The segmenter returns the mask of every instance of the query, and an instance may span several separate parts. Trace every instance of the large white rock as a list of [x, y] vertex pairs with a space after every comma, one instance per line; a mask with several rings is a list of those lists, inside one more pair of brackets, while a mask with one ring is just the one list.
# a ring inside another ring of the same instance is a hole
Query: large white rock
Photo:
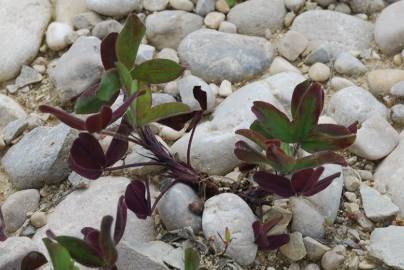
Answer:
[[370, 48], [373, 37], [373, 25], [370, 23], [355, 17], [338, 12], [323, 10], [315, 10], [301, 13], [294, 21], [291, 29], [305, 35], [310, 41], [309, 47], [314, 48], [324, 46], [336, 57], [340, 52], [344, 51], [359, 50], [359, 51]]
[[11, 79], [17, 75], [22, 65], [28, 64], [34, 59], [37, 54], [45, 31], [51, 15], [51, 7], [48, 0], [22, 0], [16, 1], [0, 0], [0, 33], [1, 37], [0, 44], [0, 82]]
[[283, 0], [251, 0], [235, 5], [229, 12], [227, 17], [229, 21], [237, 26], [238, 33], [257, 36], [264, 36], [267, 29], [268, 29], [274, 32], [282, 28], [283, 24], [283, 19], [286, 14], [286, 9]]
[[378, 17], [376, 21], [375, 28], [375, 39], [377, 44], [384, 53], [391, 55], [400, 52], [404, 47], [404, 15], [403, 17], [404, 9], [404, 1], [399, 1], [391, 5], [384, 9]]
[[404, 256], [403, 252], [404, 248], [404, 227], [394, 226], [390, 226], [386, 228], [379, 228], [375, 229], [371, 235], [370, 240], [369, 248], [368, 249], [371, 256], [382, 261], [387, 265], [395, 269], [404, 269]]
[[86, 1], [88, 8], [94, 11], [103, 15], [110, 16], [119, 16], [126, 15], [133, 11], [134, 10], [141, 10], [142, 8], [142, 1], [140, 0], [86, 0]]
[[380, 102], [368, 91], [360, 87], [352, 86], [340, 90], [333, 95], [329, 101], [326, 109], [327, 115], [331, 117], [339, 124], [347, 126], [352, 124], [356, 121], [359, 121], [359, 123], [363, 123], [364, 121], [372, 116], [377, 115], [387, 119], [388, 115], [388, 109]]
[[204, 235], [206, 239], [212, 239], [215, 247], [219, 252], [224, 251], [224, 246], [223, 242], [218, 235], [219, 234], [223, 237], [227, 228], [229, 229], [233, 240], [225, 253], [241, 265], [247, 265], [252, 263], [255, 259], [257, 251], [257, 246], [254, 242], [254, 233], [252, 227], [253, 222], [255, 222], [256, 218], [250, 208], [243, 199], [236, 195], [231, 193], [222, 193], [211, 198], [206, 201], [202, 219], [202, 226]]
[[369, 160], [378, 160], [386, 156], [392, 152], [397, 145], [399, 141], [399, 134], [382, 116], [376, 115], [369, 118], [363, 122], [360, 128], [357, 133], [357, 137], [355, 143], [349, 147], [349, 151], [357, 155], [365, 158]]
[[367, 217], [376, 222], [385, 220], [392, 217], [398, 213], [399, 209], [396, 205], [392, 203], [391, 199], [387, 195], [383, 195], [373, 188], [372, 188], [365, 184], [360, 185], [360, 192], [362, 200], [364, 210]]
[[375, 185], [376, 189], [380, 191], [381, 193], [386, 194], [392, 199], [393, 203], [397, 205], [400, 209], [399, 215], [404, 218], [404, 198], [403, 194], [404, 190], [404, 168], [403, 164], [404, 160], [404, 133], [400, 133], [400, 143], [390, 155], [385, 158], [379, 166], [378, 166], [374, 175]]

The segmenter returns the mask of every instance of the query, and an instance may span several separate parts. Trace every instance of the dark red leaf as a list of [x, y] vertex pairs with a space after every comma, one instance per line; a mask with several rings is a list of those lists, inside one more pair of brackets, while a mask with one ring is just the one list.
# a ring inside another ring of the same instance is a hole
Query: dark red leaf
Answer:
[[128, 208], [135, 213], [137, 217], [141, 219], [145, 219], [149, 216], [151, 216], [150, 197], [149, 199], [146, 193], [146, 187], [144, 183], [140, 181], [132, 181], [127, 187], [125, 194], [125, 200]]
[[258, 145], [262, 148], [265, 149], [267, 145], [265, 144], [268, 142], [268, 138], [267, 138], [263, 135], [250, 129], [241, 129], [236, 131], [236, 134], [243, 136], [247, 138], [252, 141]]
[[268, 163], [267, 160], [264, 155], [263, 155], [249, 145], [245, 142], [244, 141], [240, 141], [236, 143], [234, 152], [236, 156], [239, 160], [243, 161], [249, 164], [253, 164], [260, 165]]
[[306, 180], [306, 182], [304, 186], [301, 191], [298, 192], [302, 194], [306, 192], [316, 185], [318, 182], [321, 176], [324, 171], [324, 167], [319, 167], [315, 169], [313, 169], [311, 174]]
[[46, 105], [41, 105], [40, 107], [39, 105], [39, 110], [44, 113], [49, 113], [53, 115], [61, 121], [72, 128], [79, 130], [85, 130], [86, 128], [85, 121], [77, 117], [73, 116], [62, 110]]
[[255, 242], [261, 250], [273, 250], [278, 248], [289, 242], [289, 236], [285, 234], [268, 236], [268, 232], [277, 224], [278, 224], [282, 217], [278, 218], [276, 218], [271, 220], [267, 223], [263, 224], [259, 221], [254, 222], [252, 225], [255, 238]]
[[102, 106], [101, 110], [99, 113], [89, 116], [86, 121], [86, 128], [88, 132], [93, 133], [98, 132], [102, 130], [107, 127], [111, 120], [112, 116], [112, 111], [110, 107], [108, 106]]
[[337, 178], [342, 174], [340, 173], [336, 173], [327, 177], [326, 177], [319, 182], [318, 182], [309, 190], [303, 193], [303, 195], [309, 197], [314, 195], [322, 191], [328, 187], [332, 182], [332, 181]]
[[306, 186], [307, 186], [309, 181], [313, 174], [313, 172], [314, 170], [310, 168], [311, 169], [305, 169], [297, 172], [293, 174], [291, 180], [292, 186], [295, 192], [295, 193], [299, 194], [304, 191]]
[[33, 251], [29, 253], [22, 259], [21, 266], [20, 270], [30, 270], [37, 269], [42, 266], [46, 264], [48, 262], [45, 256], [41, 253], [36, 251]]
[[0, 206], [0, 242], [4, 241], [8, 238], [7, 237], [5, 233], [5, 223], [1, 208]]
[[132, 130], [132, 129], [129, 125], [125, 120], [122, 120], [122, 121], [116, 133], [120, 136], [118, 137], [114, 137], [109, 146], [106, 155], [106, 166], [111, 166], [124, 157], [128, 150], [128, 140], [124, 140], [127, 139]]
[[288, 234], [278, 234], [280, 235], [275, 235], [267, 236], [267, 243], [268, 243], [265, 247], [261, 247], [261, 249], [266, 250], [275, 250], [281, 247], [286, 244], [290, 241], [290, 238]]
[[189, 120], [193, 119], [195, 115], [198, 112], [191, 112], [189, 113], [183, 114], [174, 116], [160, 120], [157, 122], [159, 123], [167, 126], [173, 129], [178, 131], [183, 129], [185, 125], [185, 124], [189, 122]]
[[106, 70], [114, 68], [117, 61], [117, 57], [115, 48], [117, 39], [118, 37], [118, 33], [110, 33], [109, 35], [104, 38], [101, 44], [101, 57], [103, 65], [105, 69]]
[[273, 168], [280, 172], [285, 174], [288, 173], [293, 170], [296, 163], [296, 160], [292, 157], [288, 156], [280, 147], [280, 146], [274, 143], [272, 143], [267, 146], [266, 157]]
[[357, 121], [355, 122], [351, 125], [346, 128], [352, 133], [355, 134], [357, 134], [359, 122]]
[[125, 201], [124, 196], [121, 196], [118, 203], [116, 218], [115, 222], [114, 235], [114, 242], [116, 246], [122, 238], [124, 234], [126, 226], [127, 220], [127, 206]]
[[297, 85], [294, 90], [292, 97], [291, 104], [291, 112], [293, 117], [297, 114], [298, 106], [301, 102], [301, 101], [307, 90], [310, 86], [312, 83], [313, 82], [309, 80], [305, 80], [305, 81]]
[[256, 173], [255, 173], [253, 177], [255, 182], [260, 186], [260, 188], [268, 192], [277, 194], [278, 195], [282, 197], [287, 198], [295, 195], [295, 193], [291, 184], [290, 180], [283, 176], [273, 174], [268, 172], [261, 171]]
[[201, 110], [206, 111], [207, 109], [207, 96], [206, 92], [202, 90], [201, 86], [195, 86], [193, 89], [193, 94], [195, 98], [198, 102], [201, 108]]
[[125, 99], [124, 103], [116, 110], [113, 112], [111, 121], [109, 122], [112, 123], [114, 122], [123, 116], [131, 105], [134, 100], [145, 93], [144, 91], [138, 91], [129, 97]]

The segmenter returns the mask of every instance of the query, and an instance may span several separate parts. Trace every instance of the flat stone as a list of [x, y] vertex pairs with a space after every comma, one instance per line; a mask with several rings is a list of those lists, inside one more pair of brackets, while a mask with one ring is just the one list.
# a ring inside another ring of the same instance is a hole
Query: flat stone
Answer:
[[28, 119], [22, 118], [13, 121], [6, 125], [3, 130], [3, 137], [5, 144], [9, 144], [15, 139], [22, 134], [29, 124], [27, 120]]
[[404, 105], [402, 104], [396, 104], [398, 105], [394, 105], [391, 109], [391, 118], [394, 123], [400, 125], [400, 126], [404, 125]]
[[377, 115], [386, 119], [388, 116], [388, 109], [380, 102], [368, 91], [360, 87], [352, 86], [340, 90], [334, 94], [333, 94], [326, 107], [327, 115], [333, 118], [339, 124], [346, 126], [352, 125], [355, 121], [362, 123], [372, 116]]
[[43, 79], [42, 75], [34, 69], [28, 66], [24, 65], [22, 67], [20, 75], [18, 76], [15, 83], [16, 87], [21, 88], [28, 85], [39, 82]]
[[330, 49], [331, 54], [335, 57], [341, 52], [346, 51], [351, 51], [355, 50], [360, 51], [370, 48], [373, 37], [373, 25], [365, 21], [352, 16], [337, 12], [324, 10], [314, 10], [305, 12], [296, 17], [292, 25], [291, 29], [301, 33], [309, 39], [309, 47], [316, 48], [320, 46], [324, 46]]
[[367, 69], [365, 65], [359, 60], [353, 56], [349, 53], [345, 52], [346, 53], [341, 53], [337, 58], [334, 64], [335, 69], [338, 73], [347, 75], [352, 76], [357, 76], [361, 75], [367, 71]]
[[286, 14], [286, 9], [283, 1], [279, 0], [251, 0], [236, 5], [231, 9], [227, 16], [228, 21], [236, 25], [238, 29], [238, 33], [243, 34], [257, 36], [265, 36], [265, 30], [270, 29], [272, 33], [282, 28], [283, 24], [283, 19]]
[[393, 95], [401, 97], [404, 97], [404, 80], [403, 80], [401, 81], [400, 81], [396, 83], [391, 87], [390, 92]]
[[404, 258], [403, 254], [404, 242], [404, 228], [396, 226], [390, 226], [386, 228], [376, 228], [372, 233], [370, 237], [370, 242], [368, 250], [371, 256], [382, 261], [387, 265], [395, 269], [404, 269]]
[[307, 252], [307, 256], [310, 260], [314, 261], [318, 261], [321, 259], [325, 252], [329, 251], [330, 249], [329, 247], [325, 245], [310, 237], [305, 237], [303, 240]]
[[92, 10], [100, 14], [108, 16], [120, 16], [128, 14], [134, 10], [138, 10], [138, 11], [142, 9], [142, 0], [86, 0], [87, 7]]
[[205, 16], [209, 13], [215, 10], [215, 4], [216, 0], [197, 0], [196, 8], [195, 10], [197, 14], [201, 16]]
[[66, 103], [75, 97], [79, 95], [98, 80], [100, 79], [103, 69], [100, 53], [100, 46], [101, 42], [98, 38], [92, 37], [79, 37], [67, 52], [63, 54], [61, 58], [56, 61], [56, 66], [49, 71], [49, 75], [56, 88], [57, 93], [62, 103]]
[[53, 127], [37, 127], [27, 134], [16, 144], [9, 149], [2, 159], [1, 163], [5, 170], [7, 172], [14, 187], [18, 189], [39, 188], [46, 184], [55, 184], [65, 179], [68, 175], [70, 170], [67, 163], [70, 147], [77, 133], [63, 124]]
[[385, 4], [383, 0], [365, 0], [367, 1], [359, 0], [352, 0], [349, 2], [351, 9], [352, 7], [353, 12], [358, 13], [372, 14], [378, 12], [379, 12], [385, 8]]
[[9, 123], [13, 121], [18, 119], [22, 119], [26, 118], [27, 115], [23, 108], [15, 101], [11, 97], [1, 94], [0, 95], [0, 129], [2, 129]]
[[285, 59], [281, 57], [277, 56], [278, 57], [275, 57], [269, 69], [269, 73], [272, 75], [273, 75], [284, 72], [290, 72], [301, 73], [299, 69]]
[[152, 46], [144, 44], [141, 44], [139, 47], [135, 62], [136, 65], [139, 65], [147, 61], [152, 60], [155, 52], [155, 48]]
[[385, 54], [392, 55], [401, 52], [402, 49], [404, 49], [404, 18], [402, 15], [404, 11], [404, 1], [398, 1], [398, 2], [388, 6], [381, 13], [377, 18], [375, 25], [375, 40], [378, 46]]
[[296, 232], [289, 234], [290, 238], [290, 241], [286, 244], [281, 247], [280, 248], [280, 252], [286, 257], [292, 261], [298, 261], [304, 258], [307, 254], [305, 246], [303, 242], [303, 238], [301, 233], [297, 232]]
[[195, 14], [183, 11], [175, 10], [166, 10], [168, 11], [157, 12], [147, 17], [145, 22], [146, 28], [146, 34], [148, 41], [158, 49], [168, 48], [177, 49], [181, 41], [189, 34], [201, 28], [203, 24], [203, 18]]
[[202, 29], [188, 35], [181, 43], [178, 50], [181, 62], [188, 66], [194, 75], [198, 76], [209, 82], [213, 81], [220, 82], [224, 79], [234, 82], [244, 80], [258, 75], [267, 69], [272, 61], [274, 52], [272, 46], [266, 39], [255, 37], [250, 37], [236, 34], [224, 33], [206, 29]]
[[5, 241], [0, 243], [0, 269], [9, 270], [21, 270], [21, 263], [25, 256], [29, 253], [33, 251], [39, 251], [38, 247], [32, 240], [27, 237], [10, 237]]
[[169, 2], [169, 0], [146, 0], [148, 1], [143, 1], [143, 5], [144, 9], [145, 9], [149, 11], [155, 12], [156, 11], [160, 11], [164, 10], [167, 6]]
[[202, 219], [203, 232], [206, 239], [212, 239], [214, 247], [220, 252], [224, 250], [223, 242], [218, 235], [219, 234], [223, 237], [227, 227], [230, 231], [231, 235], [234, 239], [227, 249], [226, 254], [242, 265], [250, 265], [255, 259], [257, 251], [257, 247], [254, 241], [254, 233], [252, 228], [252, 224], [256, 219], [250, 208], [243, 199], [232, 193], [223, 193], [210, 198], [206, 201]]
[[0, 0], [0, 23], [1, 27], [0, 30], [2, 38], [0, 42], [1, 51], [0, 52], [0, 82], [11, 79], [17, 75], [22, 65], [30, 63], [35, 57], [39, 50], [44, 32], [51, 16], [51, 6], [47, 0], [26, 0], [16, 1]]
[[300, 33], [294, 31], [290, 31], [285, 34], [285, 35], [280, 41], [278, 44], [278, 50], [282, 56], [283, 56], [289, 60], [289, 61], [293, 61], [297, 59], [302, 52], [306, 49], [308, 45], [308, 41], [306, 37]]
[[378, 70], [374, 70], [368, 73], [368, 79], [369, 89], [373, 94], [378, 95], [385, 95], [390, 93], [390, 89], [397, 83], [401, 81], [404, 81], [404, 70], [396, 69], [380, 69]]
[[[397, 145], [399, 141], [399, 133], [382, 117], [377, 115], [369, 118], [363, 122], [357, 133], [357, 136], [354, 144], [349, 147], [349, 151], [357, 155], [365, 158], [369, 160], [378, 160], [386, 156], [392, 152]], [[373, 142], [377, 141], [377, 143]]]
[[336, 246], [331, 250], [327, 251], [323, 256], [321, 261], [321, 265], [324, 270], [336, 270], [340, 268], [343, 264], [345, 260], [345, 250], [344, 246]]
[[95, 25], [92, 31], [92, 35], [98, 37], [99, 39], [103, 39], [109, 34], [114, 32], [119, 33], [123, 27], [118, 21], [114, 20], [105, 20]]
[[75, 15], [72, 19], [72, 23], [75, 29], [89, 29], [94, 27], [94, 26], [102, 21], [102, 19], [97, 13], [93, 12], [89, 11], [91, 12], [86, 12]]
[[341, 77], [333, 77], [330, 81], [330, 85], [333, 89], [337, 91], [351, 86], [355, 86], [355, 84], [349, 80]]
[[388, 219], [392, 217], [398, 213], [399, 209], [396, 205], [392, 203], [391, 199], [386, 195], [382, 195], [376, 190], [370, 187], [363, 183], [360, 188], [360, 192], [362, 200], [363, 206], [366, 216], [372, 220], [377, 222], [382, 221]]

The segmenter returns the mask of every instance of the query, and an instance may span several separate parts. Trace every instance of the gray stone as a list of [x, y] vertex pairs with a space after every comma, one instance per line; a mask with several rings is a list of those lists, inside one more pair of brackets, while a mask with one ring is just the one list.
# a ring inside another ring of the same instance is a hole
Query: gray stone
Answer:
[[367, 71], [367, 69], [365, 65], [359, 60], [353, 56], [349, 53], [345, 52], [346, 53], [341, 53], [337, 58], [334, 64], [334, 66], [337, 72], [343, 74], [351, 76], [357, 76], [361, 75]]
[[95, 25], [92, 31], [92, 35], [98, 37], [99, 39], [103, 39], [109, 34], [114, 32], [119, 33], [123, 27], [118, 21], [114, 20], [105, 20]]
[[211, 89], [209, 85], [201, 79], [197, 77], [192, 75], [188, 75], [178, 81], [178, 87], [182, 102], [188, 105], [194, 110], [199, 110], [200, 106], [198, 102], [195, 98], [193, 94], [193, 88], [196, 86], [201, 86], [202, 91], [206, 92], [207, 98], [207, 107], [209, 112], [214, 108], [215, 102], [215, 96]]
[[397, 226], [390, 226], [386, 228], [376, 228], [371, 234], [369, 247], [368, 249], [371, 256], [382, 261], [387, 265], [395, 269], [404, 269], [404, 258], [403, 254], [404, 244], [404, 228]]
[[400, 125], [400, 126], [404, 125], [404, 104], [396, 104], [398, 105], [394, 105], [391, 109], [391, 118], [394, 123]]
[[192, 1], [190, 0], [170, 0], [170, 6], [174, 9], [188, 11], [192, 11], [194, 7], [194, 5]]
[[49, 75], [55, 86], [60, 100], [64, 103], [69, 101], [80, 94], [95, 82], [100, 79], [103, 69], [100, 54], [100, 46], [101, 42], [98, 38], [92, 37], [81, 37], [76, 40], [72, 47], [56, 62], [56, 66], [49, 71]]
[[393, 152], [383, 160], [377, 168], [374, 177], [375, 183], [375, 187], [380, 193], [388, 195], [392, 199], [393, 203], [399, 207], [400, 211], [399, 215], [404, 218], [404, 198], [402, 195], [404, 188], [404, 168], [402, 165], [404, 161], [404, 137], [402, 132], [400, 135], [400, 142]]
[[15, 84], [17, 88], [21, 88], [28, 85], [39, 82], [43, 79], [42, 75], [34, 69], [28, 66], [24, 65], [22, 67], [20, 75], [18, 76], [15, 82]]
[[143, 5], [144, 9], [148, 10], [149, 11], [159, 11], [164, 10], [167, 6], [169, 2], [169, 0], [146, 0], [148, 1], [143, 1]]
[[392, 203], [391, 199], [386, 195], [382, 195], [376, 190], [372, 188], [365, 184], [362, 184], [360, 188], [360, 192], [365, 213], [368, 218], [376, 222], [391, 218], [398, 213], [399, 209], [396, 205]]
[[9, 196], [1, 207], [7, 232], [9, 233], [13, 233], [19, 229], [23, 224], [27, 218], [26, 215], [28, 212], [32, 212], [36, 210], [39, 205], [40, 195], [38, 190], [34, 189], [30, 189], [28, 190], [18, 191], [14, 193]]
[[365, 158], [369, 160], [378, 160], [386, 156], [392, 152], [397, 145], [399, 141], [399, 135], [395, 129], [381, 116], [376, 115], [369, 118], [363, 122], [357, 133], [357, 136], [354, 144], [349, 147], [349, 151], [357, 155]]
[[9, 270], [21, 270], [21, 263], [25, 256], [29, 253], [33, 251], [39, 251], [38, 247], [32, 240], [27, 237], [10, 237], [5, 241], [0, 243], [0, 269]]
[[393, 55], [400, 52], [404, 49], [404, 16], [402, 16], [404, 9], [404, 1], [398, 1], [398, 2], [388, 6], [382, 12], [378, 17], [375, 24], [375, 40], [379, 48], [385, 53], [389, 55]]
[[281, 247], [280, 248], [280, 252], [291, 261], [298, 261], [304, 258], [307, 254], [305, 246], [303, 242], [303, 238], [301, 233], [299, 232], [294, 232], [288, 235], [290, 236], [290, 241], [286, 244]]
[[65, 124], [61, 124], [55, 127], [38, 127], [27, 134], [16, 144], [9, 149], [2, 159], [2, 165], [8, 174], [13, 185], [18, 189], [37, 188], [41, 187], [45, 184], [55, 184], [65, 179], [69, 173], [69, 168], [67, 163], [70, 147], [77, 133], [64, 125]]
[[353, 12], [358, 13], [372, 14], [380, 11], [384, 9], [385, 5], [383, 1], [383, 0], [352, 0], [348, 2], [352, 8]]
[[13, 121], [7, 124], [4, 128], [2, 133], [5, 144], [9, 144], [15, 139], [22, 134], [27, 127], [28, 127], [28, 123], [27, 119], [23, 118], [21, 118]]
[[[82, 238], [81, 229], [84, 227], [100, 228], [101, 220], [105, 215], [112, 215], [115, 219], [118, 200], [125, 192], [127, 186], [130, 182], [129, 179], [121, 177], [103, 177], [95, 181], [91, 181], [88, 188], [84, 190], [77, 190], [68, 195], [63, 201], [58, 204], [52, 212], [48, 214], [48, 220], [47, 225], [38, 230], [33, 239], [38, 244], [42, 242], [42, 238], [45, 236], [48, 229], [52, 229], [56, 235], [67, 235]], [[128, 220], [122, 241], [126, 241], [129, 245], [135, 245], [140, 242], [146, 242], [154, 240], [153, 224], [153, 220], [150, 218], [143, 220], [138, 219], [133, 212], [128, 211]], [[152, 195], [154, 200], [155, 193], [153, 190]]]
[[142, 0], [86, 0], [87, 7], [92, 10], [100, 14], [108, 16], [119, 16], [126, 15], [135, 10], [142, 10]]
[[[298, 197], [292, 198], [290, 202], [293, 215], [292, 226], [292, 231], [300, 232], [305, 236], [309, 236], [313, 238], [322, 238], [325, 232], [324, 225], [325, 222], [334, 222], [336, 218], [339, 207], [343, 185], [343, 178], [342, 175], [335, 179], [331, 185], [321, 192], [311, 197]], [[341, 171], [341, 166], [335, 165], [325, 165], [325, 170], [322, 175], [321, 179], [325, 177]]]
[[345, 248], [342, 246], [336, 246], [331, 250], [326, 252], [323, 256], [321, 261], [321, 265], [324, 270], [335, 270], [340, 269], [340, 268], [343, 264], [345, 260]]
[[303, 35], [298, 32], [292, 31], [288, 31], [285, 35], [280, 41], [278, 44], [278, 49], [279, 53], [290, 61], [293, 61], [297, 59], [302, 52], [306, 49], [308, 45], [308, 41], [304, 35]]
[[160, 217], [167, 230], [171, 231], [184, 228], [190, 226], [194, 231], [196, 233], [200, 231], [202, 226], [201, 222], [201, 217], [196, 215], [189, 210], [189, 205], [194, 202], [199, 200], [198, 196], [192, 188], [184, 184], [180, 183], [170, 188], [168, 192], [164, 194], [158, 205]]
[[374, 70], [368, 73], [368, 80], [369, 90], [375, 95], [385, 95], [389, 94], [392, 87], [397, 83], [404, 81], [404, 70], [396, 69], [377, 69], [379, 70]]
[[318, 47], [313, 49], [307, 56], [304, 61], [305, 64], [310, 65], [317, 63], [322, 63], [326, 64], [326, 63], [330, 62], [333, 57], [331, 50], [325, 46], [320, 46]]
[[390, 92], [393, 95], [401, 97], [404, 97], [404, 80], [403, 80], [401, 81], [400, 81], [396, 83], [391, 87]]
[[301, 33], [309, 39], [309, 47], [314, 49], [320, 46], [324, 46], [328, 48], [331, 54], [335, 57], [341, 52], [346, 51], [358, 50], [359, 51], [370, 48], [373, 37], [373, 28], [372, 24], [352, 16], [337, 12], [322, 10], [306, 11], [295, 18], [291, 29]]
[[329, 247], [325, 245], [310, 237], [305, 237], [303, 240], [307, 252], [307, 256], [310, 260], [314, 261], [318, 261], [321, 259], [325, 252], [329, 251], [330, 249]]
[[241, 265], [250, 265], [255, 259], [257, 251], [257, 247], [254, 241], [254, 233], [252, 229], [252, 224], [256, 219], [252, 211], [245, 201], [236, 195], [231, 193], [223, 193], [210, 198], [206, 201], [202, 219], [202, 224], [204, 235], [206, 239], [212, 239], [214, 247], [220, 252], [224, 250], [224, 246], [223, 242], [218, 235], [219, 234], [223, 237], [227, 228], [229, 229], [232, 237], [234, 238], [225, 253]]
[[251, 0], [235, 5], [230, 11], [227, 16], [228, 21], [236, 25], [240, 34], [243, 34], [257, 36], [265, 36], [265, 30], [270, 29], [272, 33], [282, 28], [283, 24], [283, 19], [286, 14], [286, 9], [283, 0]]
[[205, 16], [209, 13], [215, 10], [215, 6], [216, 0], [197, 0], [196, 10], [195, 8], [195, 10], [197, 14], [201, 16]]
[[350, 125], [356, 121], [359, 121], [359, 123], [363, 123], [367, 119], [374, 115], [378, 115], [384, 118], [388, 118], [388, 109], [381, 103], [368, 91], [360, 87], [352, 86], [340, 90], [332, 96], [328, 104], [327, 109], [327, 115], [331, 117], [339, 124], [347, 126]]
[[72, 23], [75, 29], [88, 29], [94, 27], [94, 26], [102, 21], [102, 19], [100, 16], [93, 12], [84, 12], [86, 13], [81, 13], [77, 15], [75, 15], [72, 19]]
[[222, 21], [220, 25], [218, 31], [228, 33], [237, 33], [237, 26], [232, 23], [226, 21]]
[[34, 59], [38, 52], [42, 39], [51, 16], [51, 6], [48, 0], [27, 0], [15, 1], [1, 0], [0, 3], [1, 8], [0, 11], [1, 38], [0, 45], [1, 49], [0, 54], [0, 82], [11, 79], [17, 75], [22, 65], [28, 64]]
[[183, 11], [166, 11], [158, 12], [148, 16], [146, 19], [146, 34], [148, 41], [158, 49], [169, 48], [176, 49], [180, 43], [188, 34], [201, 28], [203, 24], [203, 18], [195, 14], [190, 13]]
[[7, 95], [0, 94], [0, 129], [2, 129], [9, 123], [17, 119], [25, 118], [27, 115], [23, 108], [16, 102], [10, 97], [6, 96]]
[[203, 29], [190, 34], [181, 42], [178, 50], [181, 61], [190, 68], [193, 74], [207, 81], [215, 81], [220, 82], [224, 79], [231, 81], [241, 81], [255, 76], [261, 73], [270, 66], [273, 56], [273, 49], [270, 43], [266, 40], [262, 38], [242, 36], [242, 35], [219, 32], [212, 30]]

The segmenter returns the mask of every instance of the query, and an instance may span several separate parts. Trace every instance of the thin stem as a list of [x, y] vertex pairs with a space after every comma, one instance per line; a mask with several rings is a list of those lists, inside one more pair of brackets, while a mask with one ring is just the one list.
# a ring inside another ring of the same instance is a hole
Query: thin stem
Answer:
[[194, 127], [192, 129], [190, 137], [188, 144], [187, 153], [187, 165], [191, 167], [192, 169], [191, 160], [190, 154], [191, 156], [191, 147], [193, 139], [197, 126], [202, 117], [202, 112], [199, 112], [195, 117]]
[[128, 137], [122, 135], [115, 132], [112, 132], [104, 130], [104, 131], [97, 132], [101, 135], [111, 136], [120, 140], [125, 141], [131, 142], [137, 144], [138, 144], [138, 141], [135, 140]]
[[179, 182], [180, 181], [175, 180], [169, 184], [161, 191], [159, 195], [156, 199], [151, 210], [151, 213], [153, 213], [158, 203], [165, 193], [173, 186]]
[[141, 163], [136, 163], [130, 164], [114, 167], [106, 168], [105, 171], [114, 171], [129, 168], [145, 166], [164, 166], [164, 164], [160, 162], [145, 162]]

